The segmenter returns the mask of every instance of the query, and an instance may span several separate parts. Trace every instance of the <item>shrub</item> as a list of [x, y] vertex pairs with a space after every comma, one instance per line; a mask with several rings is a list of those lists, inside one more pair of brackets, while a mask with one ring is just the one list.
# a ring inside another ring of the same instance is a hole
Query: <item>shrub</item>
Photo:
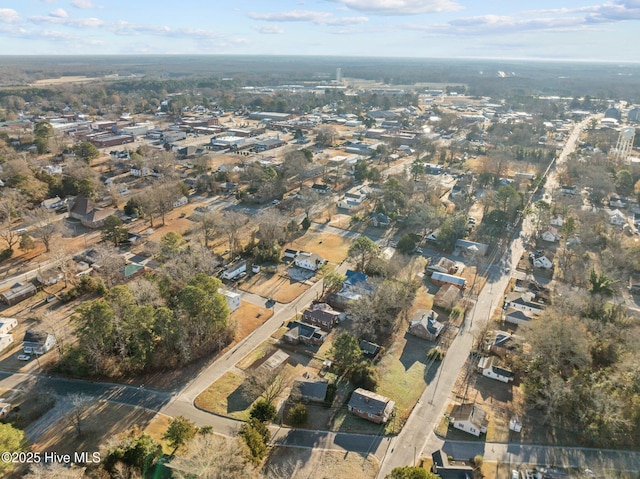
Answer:
[[308, 417], [306, 406], [302, 403], [297, 403], [294, 407], [289, 410], [288, 415], [288, 422], [293, 426], [300, 426], [304, 425], [307, 421]]
[[276, 418], [277, 412], [276, 407], [272, 404], [264, 399], [260, 399], [251, 409], [250, 413], [250, 417], [257, 419], [262, 422], [269, 422]]
[[337, 385], [333, 382], [328, 384], [327, 388], [327, 392], [325, 398], [325, 402], [329, 404], [332, 404], [335, 397], [337, 393]]
[[429, 360], [437, 361], [441, 361], [443, 359], [444, 355], [443, 351], [435, 347], [433, 347], [428, 351], [427, 356]]
[[13, 253], [13, 249], [7, 248], [0, 252], [0, 261], [3, 261], [12, 257]]

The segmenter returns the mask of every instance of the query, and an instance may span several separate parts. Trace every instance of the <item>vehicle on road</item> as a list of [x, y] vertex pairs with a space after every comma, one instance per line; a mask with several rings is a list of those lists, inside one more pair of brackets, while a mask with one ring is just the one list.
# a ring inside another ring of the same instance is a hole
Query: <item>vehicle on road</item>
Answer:
[[18, 360], [23, 361], [29, 361], [31, 359], [31, 355], [19, 354], [17, 357]]

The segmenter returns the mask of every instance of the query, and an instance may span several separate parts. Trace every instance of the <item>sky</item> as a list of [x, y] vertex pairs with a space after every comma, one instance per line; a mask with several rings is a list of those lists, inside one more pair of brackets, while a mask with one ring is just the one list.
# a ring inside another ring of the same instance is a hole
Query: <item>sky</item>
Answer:
[[302, 55], [528, 59], [640, 62], [639, 34], [640, 20], [640, 0], [283, 0], [172, 0], [0, 0], [0, 55], [212, 54]]

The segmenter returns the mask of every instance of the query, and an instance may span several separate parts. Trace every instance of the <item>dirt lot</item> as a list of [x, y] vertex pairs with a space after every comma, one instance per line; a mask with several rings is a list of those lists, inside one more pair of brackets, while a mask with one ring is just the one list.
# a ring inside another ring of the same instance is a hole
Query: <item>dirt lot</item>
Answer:
[[379, 467], [378, 461], [372, 456], [365, 457], [356, 453], [346, 453], [334, 451], [319, 451], [297, 448], [277, 447], [269, 457], [265, 466], [266, 470], [272, 470], [279, 477], [288, 477], [292, 479], [350, 479], [357, 478], [362, 479], [375, 478]]
[[283, 303], [288, 303], [292, 301], [309, 289], [310, 285], [310, 281], [300, 282], [289, 278], [286, 272], [285, 266], [280, 265], [278, 269], [278, 273], [273, 274], [262, 272], [253, 275], [238, 283], [238, 288], [244, 291], [256, 294], [266, 298], [271, 297], [277, 301]]
[[93, 401], [83, 415], [82, 424], [83, 435], [78, 436], [69, 417], [63, 417], [45, 432], [32, 446], [35, 451], [54, 451], [61, 454], [63, 453], [72, 454], [76, 451], [98, 451], [100, 445], [104, 446], [108, 439], [135, 426], [145, 429], [150, 423], [156, 414], [143, 409], [100, 401]]
[[326, 233], [319, 231], [310, 231], [301, 237], [293, 241], [289, 247], [293, 249], [297, 249], [315, 253], [332, 263], [341, 263], [346, 257], [347, 251], [351, 244], [351, 240], [334, 234]]

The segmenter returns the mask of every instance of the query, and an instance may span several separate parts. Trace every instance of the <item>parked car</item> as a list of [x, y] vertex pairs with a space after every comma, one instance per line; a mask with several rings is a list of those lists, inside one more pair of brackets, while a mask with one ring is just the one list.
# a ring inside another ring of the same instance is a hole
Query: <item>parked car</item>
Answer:
[[18, 360], [23, 361], [29, 361], [31, 359], [31, 355], [19, 354], [17, 357]]

